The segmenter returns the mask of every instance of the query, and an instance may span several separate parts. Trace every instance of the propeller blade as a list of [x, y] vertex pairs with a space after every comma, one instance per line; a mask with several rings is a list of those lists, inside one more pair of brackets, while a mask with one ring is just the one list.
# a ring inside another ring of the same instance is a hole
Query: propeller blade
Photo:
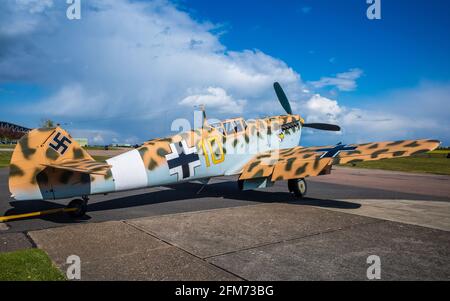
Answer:
[[[281, 86], [278, 82], [274, 82], [273, 86], [278, 99], [282, 106], [285, 110], [287, 114], [292, 114], [292, 110], [288, 99]], [[301, 125], [304, 127], [316, 129], [320, 130], [333, 131], [340, 131], [341, 129], [339, 126], [331, 124], [321, 123], [308, 123]]]
[[306, 123], [302, 125], [304, 127], [316, 129], [330, 131], [340, 131], [341, 129], [339, 126], [331, 124], [321, 123]]
[[274, 86], [274, 89], [279, 101], [284, 109], [287, 113], [288, 114], [292, 114], [292, 110], [287, 97], [286, 96], [283, 90], [278, 82], [275, 82], [273, 86]]

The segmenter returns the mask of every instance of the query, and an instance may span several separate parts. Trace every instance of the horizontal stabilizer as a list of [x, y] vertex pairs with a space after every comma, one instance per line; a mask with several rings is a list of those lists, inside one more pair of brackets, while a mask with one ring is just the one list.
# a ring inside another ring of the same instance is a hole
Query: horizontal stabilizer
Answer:
[[90, 174], [106, 175], [112, 166], [105, 163], [95, 161], [87, 159], [82, 159], [78, 160], [65, 160], [58, 162], [43, 164], [42, 165], [49, 167], [77, 172], [80, 172]]

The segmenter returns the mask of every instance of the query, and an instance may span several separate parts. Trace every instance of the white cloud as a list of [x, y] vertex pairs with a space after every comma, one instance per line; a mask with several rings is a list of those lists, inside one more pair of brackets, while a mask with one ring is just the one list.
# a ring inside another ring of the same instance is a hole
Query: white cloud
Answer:
[[[341, 91], [352, 91], [356, 89], [357, 85], [356, 80], [362, 76], [363, 72], [360, 68], [353, 68], [346, 72], [339, 73], [334, 77], [323, 77], [317, 81], [311, 81], [310, 84], [315, 88], [321, 88], [330, 86], [335, 87]], [[334, 58], [330, 59], [330, 62], [334, 62]]]
[[45, 22], [42, 13], [53, 6], [53, 0], [3, 0], [0, 6], [0, 38], [3, 36], [16, 36], [31, 33], [39, 24]]
[[242, 113], [246, 102], [245, 100], [235, 100], [232, 96], [228, 95], [224, 89], [216, 87], [209, 87], [202, 93], [188, 96], [178, 103], [185, 106], [195, 106], [204, 105], [208, 108], [217, 108], [219, 112], [224, 113], [234, 113], [238, 114]]
[[36, 13], [40, 13], [44, 11], [44, 10], [53, 6], [53, 0], [17, 0], [15, 1], [16, 9], [21, 10], [26, 10], [32, 14]]
[[306, 101], [299, 104], [305, 114], [307, 122], [327, 122], [341, 125], [342, 131], [337, 138], [335, 134], [316, 131], [307, 131], [305, 137], [308, 144], [336, 143], [338, 139], [347, 143], [407, 139], [432, 138], [443, 140], [447, 145], [450, 141], [449, 131], [450, 123], [449, 113], [450, 109], [450, 83], [424, 83], [412, 89], [400, 89], [384, 95], [379, 95], [375, 98], [361, 101], [370, 105], [365, 105], [365, 108], [356, 108], [341, 106], [338, 101], [318, 95], [314, 95]]
[[[53, 114], [67, 117], [87, 115], [130, 116], [134, 117], [164, 108], [174, 109], [180, 101], [190, 95], [188, 91], [202, 91], [208, 87], [223, 89], [229, 95], [233, 112], [242, 112], [245, 107], [244, 99], [250, 102], [260, 98], [273, 99], [272, 82], [278, 80], [294, 94], [302, 93], [300, 75], [282, 61], [257, 50], [229, 51], [210, 30], [217, 29], [213, 23], [196, 21], [167, 1], [156, 1], [148, 2], [119, 0], [115, 1], [91, 0], [83, 9], [82, 20], [69, 21], [65, 16], [66, 3], [57, 2], [40, 13], [28, 13], [26, 17], [13, 13], [11, 20], [29, 20], [34, 24], [31, 32], [8, 36], [8, 43], [3, 47], [8, 48], [0, 59], [0, 81], [32, 81], [54, 92], [35, 107], [58, 104]], [[231, 111], [212, 105], [213, 113], [221, 114]], [[158, 122], [153, 119], [149, 122]]]
[[102, 135], [98, 133], [93, 137], [92, 142], [93, 140], [93, 144], [97, 145], [102, 144], [104, 143], [104, 139]]
[[338, 102], [319, 95], [320, 94], [315, 94], [307, 101], [304, 106], [305, 112], [308, 116], [308, 122], [315, 122], [327, 120], [335, 120], [342, 112], [342, 110], [338, 104]]
[[90, 145], [104, 145], [109, 144], [110, 141], [115, 140], [119, 140], [116, 138], [120, 136], [117, 132], [109, 130], [89, 130], [85, 129], [73, 128], [70, 132], [71, 136], [77, 138], [87, 138]]
[[[65, 85], [54, 94], [38, 105], [40, 108], [55, 108], [50, 112], [55, 116], [66, 116], [70, 115], [75, 116], [93, 116], [97, 115], [101, 112], [103, 116], [107, 114], [108, 110], [107, 99], [106, 95], [102, 91], [97, 94], [87, 92], [81, 84], [73, 84]], [[35, 108], [37, 106], [33, 105], [31, 109]]]

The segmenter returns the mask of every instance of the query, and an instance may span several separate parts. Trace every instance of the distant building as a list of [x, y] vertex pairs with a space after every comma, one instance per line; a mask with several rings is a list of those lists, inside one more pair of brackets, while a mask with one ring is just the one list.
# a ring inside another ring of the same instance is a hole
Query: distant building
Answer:
[[21, 126], [14, 124], [8, 122], [0, 121], [0, 143], [16, 143], [20, 138], [31, 130], [31, 129]]
[[88, 146], [88, 138], [74, 138], [74, 139], [81, 147], [85, 147]]
[[132, 146], [131, 144], [123, 143], [117, 143], [110, 145], [113, 147], [122, 147], [131, 148]]

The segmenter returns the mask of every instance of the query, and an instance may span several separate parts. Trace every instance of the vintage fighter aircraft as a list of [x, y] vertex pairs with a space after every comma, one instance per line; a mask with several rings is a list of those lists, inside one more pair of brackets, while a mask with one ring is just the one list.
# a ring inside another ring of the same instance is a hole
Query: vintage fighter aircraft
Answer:
[[287, 180], [288, 190], [297, 197], [303, 197], [307, 189], [304, 178], [329, 174], [334, 164], [338, 164], [397, 157], [403, 157], [429, 151], [438, 147], [440, 142], [436, 140], [409, 140], [346, 145], [342, 144], [320, 147], [299, 147], [302, 128], [310, 128], [332, 131], [340, 131], [340, 126], [320, 123], [306, 123], [299, 115], [293, 114], [288, 100], [279, 83], [273, 83], [276, 94], [287, 114], [246, 121], [242, 118], [229, 119], [215, 124], [209, 124], [204, 113], [203, 127], [165, 138], [148, 141], [139, 148], [127, 152], [103, 162], [96, 162], [62, 127], [34, 129], [21, 138], [13, 153], [10, 166], [9, 188], [13, 198], [17, 200], [51, 200], [76, 197], [67, 207], [74, 209], [69, 213], [74, 216], [83, 216], [87, 209], [88, 196], [197, 180], [206, 181], [213, 177], [227, 175], [239, 175], [238, 186], [243, 190], [269, 187], [276, 181]]

